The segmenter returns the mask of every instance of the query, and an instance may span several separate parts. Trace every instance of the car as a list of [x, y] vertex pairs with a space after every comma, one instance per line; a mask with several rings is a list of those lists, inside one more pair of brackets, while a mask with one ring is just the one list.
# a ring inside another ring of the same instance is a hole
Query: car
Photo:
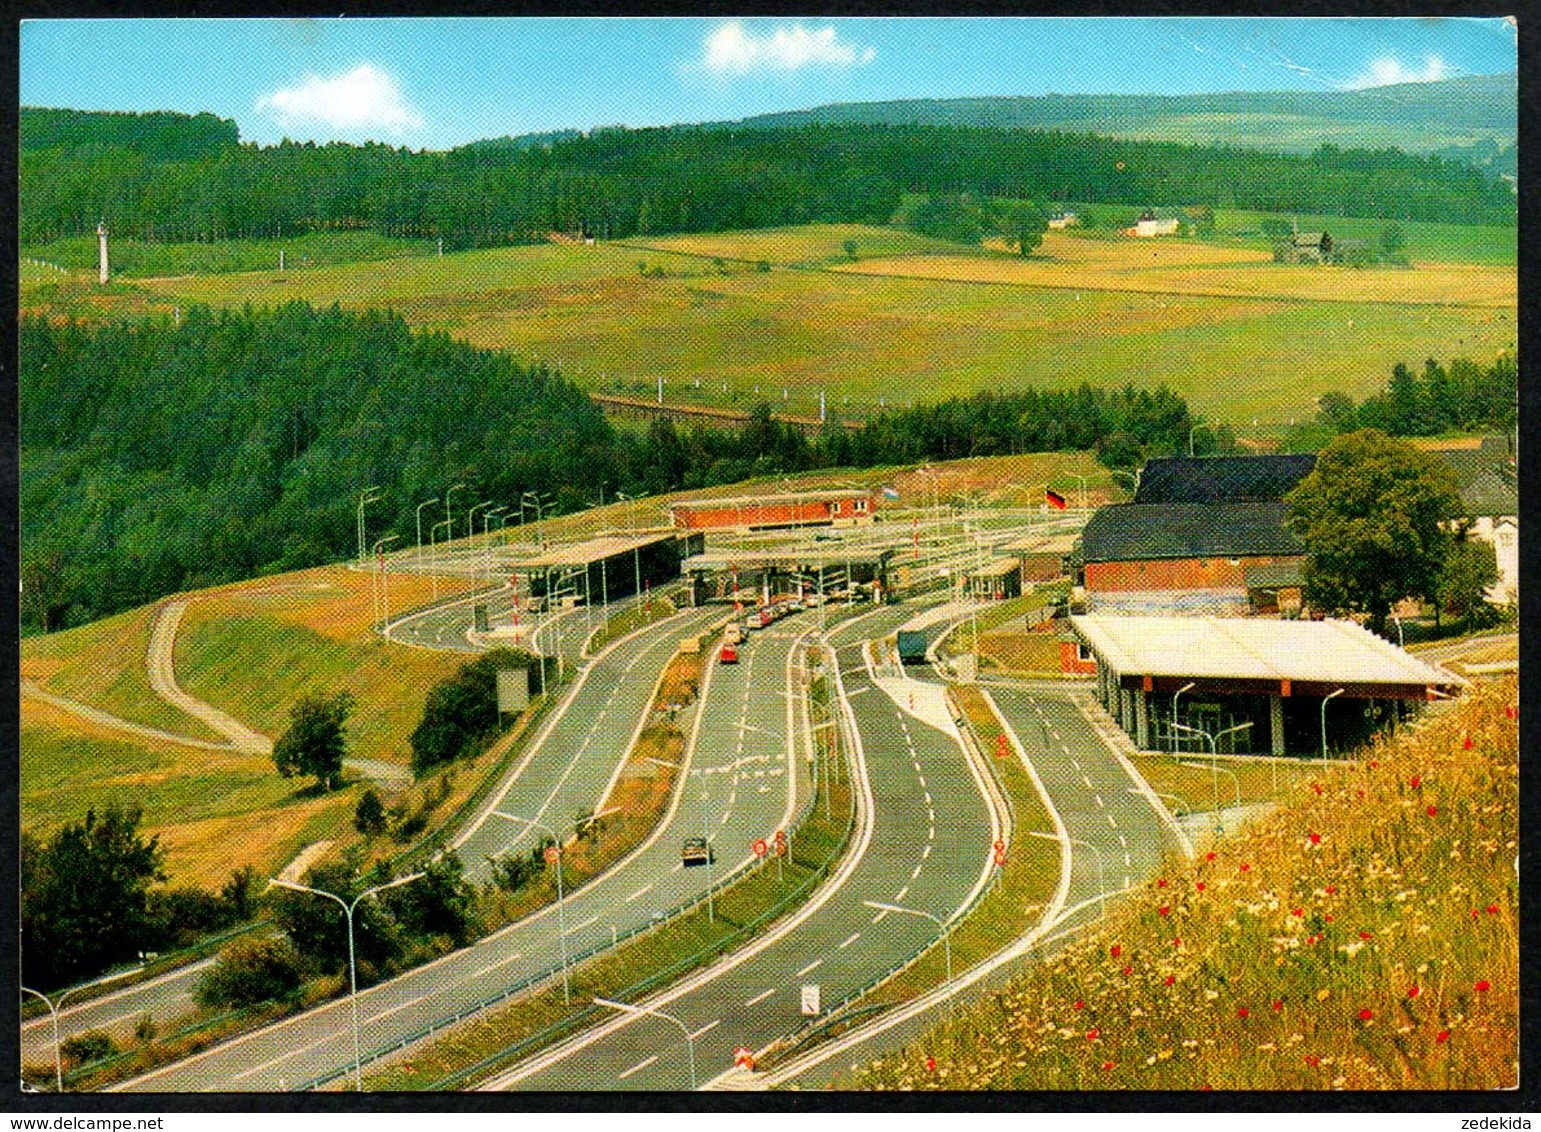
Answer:
[[726, 644], [722, 646], [719, 657], [720, 664], [734, 664], [738, 663], [738, 653], [734, 644]]
[[751, 614], [746, 620], [744, 624], [746, 631], [757, 631], [764, 627], [764, 622], [759, 614]]
[[692, 837], [685, 840], [682, 847], [682, 864], [686, 867], [697, 867], [711, 864], [715, 862], [715, 855], [707, 839], [703, 837]]

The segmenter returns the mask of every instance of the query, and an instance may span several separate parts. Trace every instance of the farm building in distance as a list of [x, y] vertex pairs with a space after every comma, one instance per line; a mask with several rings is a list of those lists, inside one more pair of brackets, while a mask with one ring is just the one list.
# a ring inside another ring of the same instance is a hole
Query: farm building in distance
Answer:
[[1305, 548], [1285, 526], [1283, 496], [1314, 468], [1314, 456], [1280, 456], [1193, 458], [1175, 457], [1150, 461], [1143, 469], [1134, 502], [1101, 507], [1082, 531], [1078, 561], [1089, 612], [1299, 613], [1299, 568]]
[[1517, 463], [1511, 438], [1503, 435], [1484, 436], [1476, 447], [1434, 447], [1438, 442], [1425, 444], [1447, 463], [1455, 474], [1466, 513], [1472, 517], [1471, 535], [1494, 546], [1500, 580], [1489, 590], [1488, 599], [1496, 604], [1512, 604], [1517, 601], [1519, 592]]
[[1146, 238], [1177, 235], [1181, 221], [1176, 217], [1166, 217], [1158, 218], [1154, 210], [1146, 209], [1137, 220], [1134, 226], [1122, 230], [1125, 235]]
[[812, 526], [847, 526], [872, 522], [879, 498], [872, 491], [859, 489], [832, 489], [828, 490], [753, 496], [728, 497], [678, 501], [670, 505], [671, 521], [674, 528], [688, 530], [736, 529], [758, 530]]

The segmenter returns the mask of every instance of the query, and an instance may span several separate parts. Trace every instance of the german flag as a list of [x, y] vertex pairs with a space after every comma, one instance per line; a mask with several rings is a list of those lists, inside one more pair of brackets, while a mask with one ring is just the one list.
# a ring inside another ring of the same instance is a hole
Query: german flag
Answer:
[[1064, 510], [1068, 507], [1065, 497], [1051, 489], [1046, 489], [1045, 495], [1046, 503], [1050, 506], [1059, 510]]

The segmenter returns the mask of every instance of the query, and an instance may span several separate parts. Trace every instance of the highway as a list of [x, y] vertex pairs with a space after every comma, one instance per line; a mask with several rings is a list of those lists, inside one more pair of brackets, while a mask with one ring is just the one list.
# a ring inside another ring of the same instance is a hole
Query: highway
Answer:
[[[1030, 763], [1071, 840], [1071, 870], [1061, 907], [1070, 912], [1050, 933], [1051, 947], [1061, 933], [1095, 921], [1101, 910], [1100, 895], [1143, 883], [1155, 875], [1168, 851], [1182, 851], [1168, 818], [1158, 811], [1075, 704], [1076, 690], [1037, 683], [1031, 689], [996, 684], [987, 689], [1016, 741], [1018, 755]], [[802, 1088], [840, 1087], [841, 1075], [919, 1037], [960, 999], [949, 999], [864, 1038], [865, 1028], [798, 1061], [802, 1071], [775, 1074], [775, 1085]], [[1018, 968], [1019, 959], [999, 965], [958, 997], [965, 999], [1006, 982]]]
[[[853, 845], [849, 871], [832, 883], [802, 912], [724, 962], [649, 1001], [679, 1018], [695, 1038], [702, 1081], [731, 1065], [735, 1047], [757, 1048], [801, 1026], [800, 986], [818, 983], [826, 1009], [937, 936], [936, 926], [922, 918], [873, 911], [864, 900], [894, 903], [948, 917], [966, 903], [981, 882], [990, 853], [991, 817], [956, 739], [910, 715], [876, 685], [857, 645], [846, 644], [836, 654], [860, 740], [857, 782], [867, 782], [868, 831]], [[686, 1038], [681, 1030], [657, 1018], [619, 1017], [528, 1061], [485, 1087], [554, 1090], [677, 1089], [688, 1087]], [[883, 610], [839, 630], [839, 639], [886, 634], [914, 612], [902, 607]]]

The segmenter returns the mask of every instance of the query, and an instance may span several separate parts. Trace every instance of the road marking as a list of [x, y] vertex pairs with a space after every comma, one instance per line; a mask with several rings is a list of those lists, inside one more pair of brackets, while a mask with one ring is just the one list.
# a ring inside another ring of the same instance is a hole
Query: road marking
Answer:
[[1127, 868], [1128, 867], [1132, 866], [1132, 859], [1130, 853], [1126, 850], [1124, 854], [1124, 862]]
[[632, 894], [623, 899], [623, 903], [628, 903], [642, 896], [653, 889], [654, 885], [650, 883]]
[[722, 1023], [720, 1019], [711, 1022], [701, 1028], [690, 1035], [692, 1039], [698, 1038], [710, 1031]]
[[916, 879], [922, 867], [921, 865], [918, 865], [912, 870], [911, 877], [912, 880]]
[[758, 995], [746, 1001], [745, 1005], [751, 1007], [759, 1003], [772, 996], [775, 992], [774, 988], [765, 991]]
[[896, 902], [904, 899], [909, 890], [909, 886], [907, 885], [897, 892], [894, 898]]
[[934, 825], [929, 827], [928, 832], [928, 840], [934, 840], [935, 833], [935, 829]]
[[656, 1062], [659, 1055], [654, 1054], [619, 1074], [617, 1079], [624, 1079]]
[[680, 872], [683, 868], [683, 862], [676, 862], [674, 866], [671, 871], [671, 873], [675, 873]]
[[568, 928], [566, 934], [571, 935], [583, 928], [598, 922], [599, 916], [596, 915]]
[[888, 910], [881, 910], [872, 919], [871, 923], [875, 924], [881, 921], [889, 915]]
[[932, 851], [933, 846], [929, 844], [923, 848], [922, 855], [922, 860], [928, 858]]
[[1086, 788], [1089, 790], [1093, 789], [1093, 785], [1089, 777], [1084, 774], [1082, 776], [1082, 780]]
[[927, 790], [924, 795], [927, 806], [930, 807], [932, 804], [932, 797]]
[[1116, 829], [1117, 825], [1116, 821], [1111, 813], [1106, 814], [1106, 815], [1111, 826]]
[[1121, 847], [1127, 850], [1128, 846], [1126, 838], [1122, 834], [1118, 834], [1118, 840]]
[[471, 977], [475, 978], [503, 966], [523, 958], [522, 954], [515, 954], [497, 962], [488, 965], [474, 972]]
[[816, 960], [797, 972], [797, 977], [801, 977], [806, 975], [822, 964], [823, 959], [821, 958]]
[[859, 694], [867, 692], [871, 690], [871, 686], [862, 686], [847, 692], [847, 698]]
[[860, 932], [855, 932], [839, 945], [837, 949], [844, 949], [860, 937]]
[[1105, 803], [1100, 794], [1095, 794], [1094, 798], [1099, 808], [1105, 808]]

